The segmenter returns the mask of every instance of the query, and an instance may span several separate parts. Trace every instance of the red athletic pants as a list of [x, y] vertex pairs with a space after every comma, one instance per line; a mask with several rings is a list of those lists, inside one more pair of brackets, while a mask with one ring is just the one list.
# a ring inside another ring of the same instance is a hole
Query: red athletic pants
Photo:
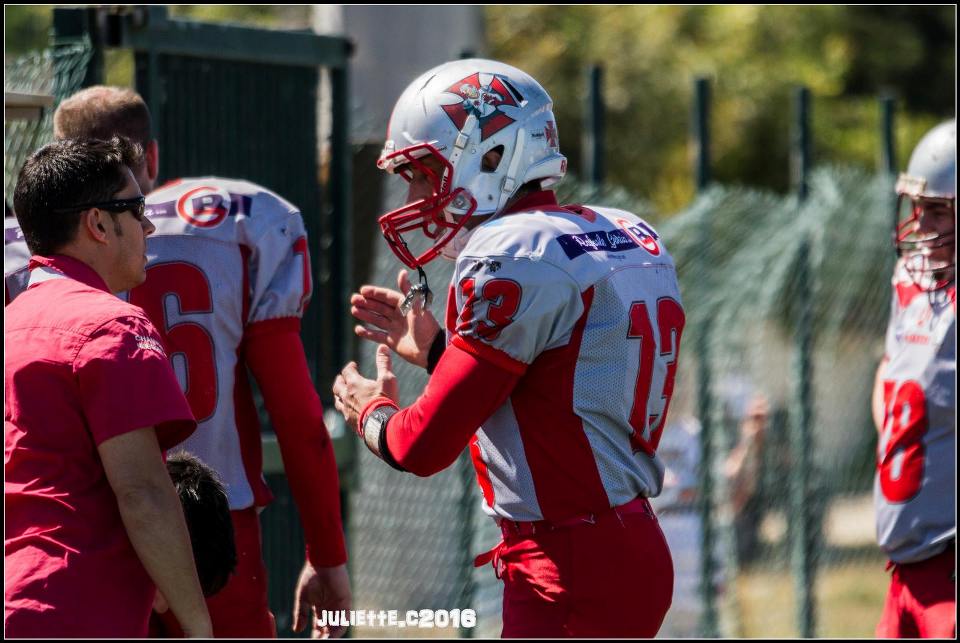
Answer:
[[669, 550], [653, 511], [620, 515], [610, 512], [597, 516], [594, 523], [583, 523], [525, 537], [507, 537], [497, 555], [504, 588], [502, 638], [614, 637], [653, 637], [657, 632], [671, 603], [673, 587], [673, 567]]
[[[215, 638], [277, 638], [275, 620], [268, 607], [266, 570], [262, 557], [259, 519], [255, 507], [231, 512], [238, 560], [236, 569], [225, 587], [207, 601]], [[151, 620], [151, 637], [182, 637], [183, 633], [172, 613], [169, 611], [161, 615], [154, 614]]]
[[876, 638], [955, 638], [956, 618], [955, 577], [956, 569], [954, 544], [951, 544], [944, 552], [926, 560], [907, 564], [891, 564], [893, 572], [883, 614], [876, 630]]

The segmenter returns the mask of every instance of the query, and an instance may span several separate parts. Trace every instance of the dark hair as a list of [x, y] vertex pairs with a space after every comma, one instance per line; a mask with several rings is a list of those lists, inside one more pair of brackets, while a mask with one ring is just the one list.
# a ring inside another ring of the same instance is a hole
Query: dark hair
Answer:
[[98, 138], [105, 139], [115, 135], [122, 135], [144, 146], [150, 141], [151, 118], [149, 110], [142, 97], [132, 89], [99, 85], [82, 89], [59, 104], [54, 116], [54, 134], [57, 139], [75, 138], [80, 139]]
[[225, 490], [214, 471], [193, 455], [182, 451], [167, 457], [167, 468], [179, 496], [190, 535], [195, 563], [204, 596], [211, 597], [226, 585], [237, 564], [237, 557], [232, 520]]
[[29, 249], [33, 254], [46, 255], [54, 253], [75, 238], [79, 224], [81, 211], [56, 212], [76, 205], [110, 200], [127, 184], [127, 168], [136, 168], [142, 163], [143, 151], [141, 146], [123, 137], [115, 136], [108, 140], [90, 139], [86, 140], [68, 139], [47, 144], [29, 157], [20, 171], [14, 193], [14, 209]]

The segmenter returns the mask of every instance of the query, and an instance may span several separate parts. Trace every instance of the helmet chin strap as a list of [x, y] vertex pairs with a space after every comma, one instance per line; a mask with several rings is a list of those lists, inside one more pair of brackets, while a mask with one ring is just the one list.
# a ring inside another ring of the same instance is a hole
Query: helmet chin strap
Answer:
[[497, 213], [503, 207], [515, 191], [517, 187], [517, 176], [525, 142], [525, 129], [521, 127], [518, 130], [514, 149], [507, 172], [502, 181], [501, 192], [497, 209]]
[[448, 159], [452, 167], [451, 186], [456, 175], [458, 164], [464, 152], [472, 134], [479, 121], [474, 114], [470, 114], [467, 118], [463, 126], [454, 142], [453, 150]]

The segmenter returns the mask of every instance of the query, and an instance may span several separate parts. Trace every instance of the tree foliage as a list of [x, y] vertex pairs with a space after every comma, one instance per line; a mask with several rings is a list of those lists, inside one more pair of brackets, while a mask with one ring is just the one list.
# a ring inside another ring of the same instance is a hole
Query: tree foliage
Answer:
[[877, 95], [886, 91], [899, 98], [899, 160], [901, 165], [922, 133], [939, 120], [954, 115], [955, 7], [951, 6], [684, 6], [500, 6], [486, 8], [490, 55], [526, 70], [539, 79], [553, 96], [563, 146], [574, 172], [579, 170], [587, 68], [594, 63], [604, 67], [608, 181], [649, 198], [662, 210], [673, 211], [687, 203], [694, 192], [688, 141], [694, 77], [704, 76], [711, 80], [713, 96], [711, 121], [713, 178], [724, 183], [746, 183], [783, 191], [789, 188], [789, 145], [792, 91], [803, 84], [813, 92], [814, 153], [817, 162], [844, 162], [873, 167], [880, 147]]

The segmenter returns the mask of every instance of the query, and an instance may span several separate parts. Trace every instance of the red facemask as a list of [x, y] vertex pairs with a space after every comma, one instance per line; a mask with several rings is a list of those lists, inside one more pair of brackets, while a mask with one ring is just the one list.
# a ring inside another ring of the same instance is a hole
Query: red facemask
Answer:
[[[428, 177], [433, 187], [433, 195], [414, 201], [381, 216], [378, 220], [383, 234], [395, 255], [409, 268], [419, 268], [436, 258], [442, 249], [464, 225], [477, 207], [476, 201], [463, 187], [450, 191], [454, 168], [446, 158], [428, 142], [402, 149], [380, 159], [378, 166], [382, 169], [400, 159], [401, 163], [395, 171], [409, 183], [412, 179], [412, 170], [416, 169]], [[435, 242], [430, 248], [418, 256], [414, 256], [402, 234], [418, 231]], [[455, 200], [462, 197], [469, 199], [469, 207], [456, 222], [447, 221], [443, 211]], [[422, 161], [426, 156], [431, 156], [440, 162], [443, 168], [440, 176]], [[424, 150], [428, 153], [417, 158], [415, 154]]]
[[[953, 229], [946, 231], [932, 230], [925, 232], [921, 229], [921, 218], [924, 214], [924, 207], [936, 207], [951, 211], [951, 217], [955, 216], [955, 199], [913, 198], [901, 194], [897, 211], [904, 212], [909, 206], [909, 213], [901, 217], [893, 234], [898, 256], [904, 258], [904, 266], [914, 282], [924, 290], [936, 290], [947, 285], [953, 280], [955, 272], [954, 250], [955, 244], [955, 233]], [[949, 252], [940, 250], [944, 248], [950, 248]]]

